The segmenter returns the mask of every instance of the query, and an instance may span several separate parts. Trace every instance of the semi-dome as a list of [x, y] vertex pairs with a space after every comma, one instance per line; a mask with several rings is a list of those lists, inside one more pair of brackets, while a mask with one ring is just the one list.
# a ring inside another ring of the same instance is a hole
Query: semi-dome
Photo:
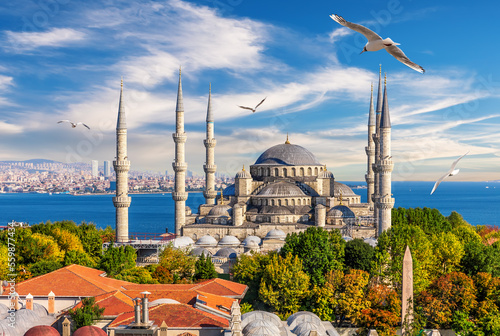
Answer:
[[219, 241], [218, 245], [235, 246], [237, 246], [241, 244], [240, 240], [234, 236], [230, 235], [226, 235]]
[[344, 205], [338, 205], [333, 207], [328, 211], [327, 217], [341, 218], [355, 218], [355, 214], [354, 213], [351, 209]]
[[293, 213], [286, 207], [282, 206], [273, 206], [269, 209], [268, 209], [266, 213], [270, 214], [281, 215], [288, 215]]
[[256, 160], [255, 165], [286, 165], [290, 166], [297, 165], [320, 165], [320, 164], [314, 155], [309, 151], [301, 146], [288, 143], [273, 146], [260, 155], [260, 157]]
[[59, 332], [54, 328], [50, 326], [44, 325], [38, 325], [40, 326], [35, 326], [29, 329], [24, 335], [25, 336], [60, 336]]
[[107, 336], [106, 331], [105, 333], [102, 329], [95, 326], [85, 326], [76, 330], [73, 334], [73, 336]]
[[226, 204], [218, 204], [220, 205], [216, 205], [209, 211], [208, 216], [220, 217], [222, 216], [229, 217], [231, 216], [230, 213], [232, 209], [231, 206], [230, 206]]
[[195, 245], [200, 246], [216, 246], [217, 244], [217, 240], [213, 237], [209, 235], [205, 235], [198, 239]]
[[287, 182], [281, 181], [274, 183], [270, 184], [263, 188], [258, 194], [258, 196], [286, 197], [302, 197], [306, 195], [297, 185]]
[[351, 188], [346, 185], [342, 183], [334, 181], [334, 195], [335, 197], [340, 196], [341, 193], [342, 195], [343, 196], [359, 196], [353, 192]]
[[262, 243], [261, 242], [261, 238], [257, 236], [248, 236], [244, 239], [243, 244], [245, 244], [250, 241], [254, 241], [258, 244]]
[[287, 237], [286, 236], [285, 232], [279, 229], [273, 229], [269, 231], [266, 236], [265, 239], [279, 239], [283, 240]]
[[205, 256], [211, 256], [211, 253], [206, 248], [202, 247], [197, 247], [190, 251], [190, 255], [194, 256], [199, 257], [203, 254]]
[[235, 258], [237, 257], [237, 253], [234, 249], [229, 247], [227, 247], [219, 249], [215, 255], [216, 257]]

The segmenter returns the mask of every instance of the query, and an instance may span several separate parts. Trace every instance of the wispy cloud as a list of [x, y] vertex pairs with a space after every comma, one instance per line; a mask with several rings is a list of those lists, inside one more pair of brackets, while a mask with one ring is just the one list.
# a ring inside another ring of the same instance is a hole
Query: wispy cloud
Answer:
[[8, 50], [19, 53], [36, 49], [42, 47], [62, 47], [72, 45], [76, 42], [83, 41], [86, 37], [86, 33], [69, 28], [55, 28], [44, 32], [21, 32], [7, 31], [5, 32], [7, 43], [3, 46]]

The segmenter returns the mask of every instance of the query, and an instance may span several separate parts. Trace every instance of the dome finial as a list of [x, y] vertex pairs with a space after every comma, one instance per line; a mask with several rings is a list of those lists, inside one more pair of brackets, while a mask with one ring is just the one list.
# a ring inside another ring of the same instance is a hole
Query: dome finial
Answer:
[[288, 135], [288, 131], [287, 133], [287, 137], [285, 143], [286, 144], [290, 144], [289, 138]]
[[371, 93], [373, 93], [373, 82], [371, 82]]
[[387, 82], [387, 73], [384, 73], [384, 86], [386, 86]]
[[224, 205], [223, 190], [221, 187], [220, 202], [221, 203], [219, 204]]
[[123, 75], [121, 78], [121, 88], [123, 88]]
[[381, 74], [381, 64], [379, 64], [379, 74]]
[[342, 202], [343, 195], [342, 194], [342, 190], [340, 190], [339, 193], [340, 193], [339, 198], [338, 198], [340, 203], [339, 204], [339, 205], [343, 205]]
[[243, 163], [242, 171], [245, 171], [245, 167]]

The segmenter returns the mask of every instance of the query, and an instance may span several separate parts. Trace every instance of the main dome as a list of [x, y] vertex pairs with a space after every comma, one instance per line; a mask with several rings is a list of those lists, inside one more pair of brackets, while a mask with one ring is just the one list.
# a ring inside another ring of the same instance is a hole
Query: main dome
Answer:
[[309, 151], [301, 146], [287, 143], [273, 146], [260, 155], [260, 157], [256, 160], [255, 165], [290, 165], [288, 166], [297, 165], [321, 165], [313, 154]]

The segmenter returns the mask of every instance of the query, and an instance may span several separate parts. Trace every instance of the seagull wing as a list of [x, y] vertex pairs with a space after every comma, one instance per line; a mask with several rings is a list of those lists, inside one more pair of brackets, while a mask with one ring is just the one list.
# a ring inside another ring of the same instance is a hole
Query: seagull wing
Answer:
[[57, 123], [61, 123], [66, 122], [71, 123], [71, 121], [69, 120], [60, 120], [62, 121], [58, 121]]
[[455, 167], [460, 160], [466, 155], [470, 152], [468, 150], [468, 152], [461, 156], [456, 160], [455, 160], [451, 166], [449, 173], [451, 173], [455, 168]]
[[79, 124], [83, 124], [82, 125], [90, 130], [90, 127], [89, 126], [85, 124], [80, 122]]
[[448, 172], [436, 181], [434, 186], [430, 194], [432, 195], [433, 193], [437, 188], [442, 181], [449, 176], [449, 172]]
[[243, 106], [236, 105], [239, 107], [243, 109], [247, 109], [253, 111], [254, 112], [256, 111], [252, 108]]
[[267, 97], [265, 97], [261, 102], [257, 104], [254, 110], [255, 110], [265, 101]]
[[370, 41], [376, 40], [380, 40], [382, 39], [378, 34], [367, 28], [361, 25], [346, 21], [344, 18], [338, 15], [334, 14], [330, 15], [330, 16], [333, 20], [342, 25], [353, 30], [362, 34]]
[[385, 48], [387, 52], [393, 56], [398, 60], [409, 67], [421, 73], [425, 73], [425, 70], [419, 65], [411, 61], [404, 53], [400, 48], [395, 45], [390, 45], [392, 46], [386, 46]]

